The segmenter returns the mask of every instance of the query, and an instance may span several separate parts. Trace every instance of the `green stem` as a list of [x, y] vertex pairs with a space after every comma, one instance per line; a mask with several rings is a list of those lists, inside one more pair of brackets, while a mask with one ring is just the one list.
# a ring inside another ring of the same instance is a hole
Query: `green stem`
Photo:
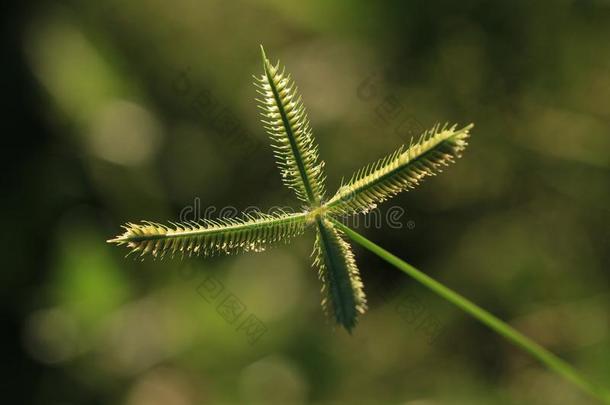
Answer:
[[610, 404], [610, 394], [602, 388], [584, 378], [571, 366], [557, 356], [519, 332], [492, 314], [478, 306], [471, 301], [443, 285], [379, 246], [337, 221], [333, 220], [336, 226], [348, 235], [352, 240], [410, 276], [434, 292], [460, 308], [539, 360], [548, 367], [603, 403]]

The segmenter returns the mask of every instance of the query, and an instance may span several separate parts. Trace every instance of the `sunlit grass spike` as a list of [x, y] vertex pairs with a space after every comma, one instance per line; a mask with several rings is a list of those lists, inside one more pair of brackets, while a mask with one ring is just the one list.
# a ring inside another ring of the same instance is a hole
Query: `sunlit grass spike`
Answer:
[[323, 171], [324, 163], [319, 159], [318, 148], [315, 142], [303, 102], [294, 83], [279, 64], [271, 65], [261, 45], [264, 73], [259, 77], [255, 77], [255, 85], [259, 94], [262, 98], [257, 99], [261, 110], [262, 122], [272, 142], [272, 147], [284, 184], [295, 191], [300, 200], [314, 206], [318, 206], [324, 197], [325, 191], [324, 183], [325, 179]]
[[197, 222], [191, 221], [167, 225], [146, 221], [137, 224], [129, 223], [123, 226], [126, 232], [107, 242], [128, 246], [132, 253], [137, 253], [143, 256], [147, 254], [161, 258], [167, 255], [189, 256], [193, 255], [212, 256], [219, 254], [227, 254], [251, 251], [257, 252], [263, 250], [269, 245], [276, 242], [287, 241], [294, 237], [303, 233], [308, 223], [307, 213], [270, 215], [261, 213], [245, 214], [240, 218], [203, 219]]
[[322, 305], [326, 313], [333, 316], [338, 324], [342, 325], [346, 330], [351, 331], [356, 325], [359, 316], [366, 311], [366, 299], [359, 271], [356, 265], [354, 255], [349, 244], [344, 238], [342, 232], [326, 219], [316, 218], [316, 239], [314, 247], [314, 265], [318, 267], [319, 277], [322, 282]]
[[403, 145], [395, 152], [357, 171], [346, 184], [342, 184], [338, 191], [326, 204], [330, 213], [339, 215], [365, 213], [375, 209], [379, 204], [401, 192], [416, 187], [425, 177], [434, 175], [442, 171], [443, 167], [455, 161], [467, 145], [467, 141], [472, 124], [457, 130], [455, 125], [450, 127], [437, 125], [422, 134], [417, 142], [412, 141], [406, 150]]

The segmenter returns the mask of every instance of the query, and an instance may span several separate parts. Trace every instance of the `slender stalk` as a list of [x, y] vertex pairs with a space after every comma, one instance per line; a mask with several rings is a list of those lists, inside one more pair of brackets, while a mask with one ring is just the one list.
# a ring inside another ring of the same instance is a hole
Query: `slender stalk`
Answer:
[[511, 342], [527, 352], [554, 371], [603, 403], [610, 404], [610, 394], [603, 388], [591, 382], [579, 374], [574, 368], [554, 354], [510, 326], [492, 314], [478, 306], [471, 301], [438, 282], [366, 238], [337, 221], [333, 220], [336, 226], [346, 233], [352, 240], [410, 276], [431, 290], [463, 310]]

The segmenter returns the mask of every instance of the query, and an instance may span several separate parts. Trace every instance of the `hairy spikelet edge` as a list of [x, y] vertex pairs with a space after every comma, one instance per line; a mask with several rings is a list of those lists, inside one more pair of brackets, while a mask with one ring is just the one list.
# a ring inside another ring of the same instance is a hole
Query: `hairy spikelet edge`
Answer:
[[278, 64], [272, 65], [265, 55], [261, 46], [264, 68], [264, 74], [260, 77], [255, 77], [255, 85], [262, 98], [257, 100], [261, 110], [262, 122], [271, 140], [275, 158], [285, 185], [294, 190], [300, 200], [315, 206], [324, 198], [325, 190], [324, 162], [319, 160], [318, 148], [313, 135], [302, 99], [295, 84]]
[[363, 314], [367, 308], [363, 283], [360, 276], [350, 244], [346, 241], [342, 232], [326, 219], [318, 218], [316, 222], [317, 228], [315, 245], [312, 254], [314, 258], [314, 267], [318, 267], [318, 276], [322, 283], [322, 307], [327, 316], [334, 316], [336, 322], [350, 332], [356, 326], [359, 315]]
[[443, 127], [438, 125], [423, 133], [418, 141], [410, 144], [407, 150], [402, 146], [396, 151], [384, 158], [357, 171], [347, 183], [341, 185], [338, 191], [325, 205], [329, 213], [339, 215], [361, 213], [365, 213], [375, 209], [377, 205], [403, 191], [415, 187], [426, 177], [442, 172], [442, 168], [455, 161], [467, 145], [467, 140], [472, 124], [456, 131], [456, 125], [448, 127], [446, 123]]
[[311, 222], [307, 212], [294, 214], [288, 214], [284, 213], [271, 215], [258, 212], [251, 214], [245, 214], [240, 218], [203, 219], [199, 221], [192, 221], [165, 225], [148, 221], [143, 221], [137, 224], [129, 223], [123, 226], [126, 232], [107, 242], [126, 246], [131, 249], [130, 253], [138, 253], [142, 256], [149, 254], [155, 257], [162, 258], [168, 254], [172, 257], [177, 254], [190, 256], [195, 255], [211, 256], [219, 254], [227, 254], [250, 251], [259, 252], [264, 250], [267, 245], [276, 242], [285, 241], [303, 233], [307, 225]]

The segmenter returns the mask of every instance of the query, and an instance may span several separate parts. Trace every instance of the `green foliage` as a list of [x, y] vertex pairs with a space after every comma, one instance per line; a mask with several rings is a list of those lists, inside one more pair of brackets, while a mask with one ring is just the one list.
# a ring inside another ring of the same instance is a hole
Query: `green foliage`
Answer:
[[332, 198], [325, 202], [325, 187], [324, 162], [320, 161], [318, 151], [301, 98], [294, 83], [279, 64], [272, 65], [262, 50], [264, 73], [254, 82], [262, 99], [258, 99], [263, 124], [269, 135], [283, 183], [295, 192], [298, 199], [308, 204], [304, 211], [294, 214], [266, 215], [262, 213], [244, 215], [242, 219], [224, 218], [213, 220], [203, 219], [198, 222], [172, 223], [166, 225], [145, 221], [138, 224], [129, 223], [124, 226], [125, 232], [108, 242], [127, 246], [133, 252], [162, 258], [168, 255], [209, 255], [262, 250], [271, 243], [288, 240], [304, 232], [307, 227], [315, 225], [314, 264], [318, 269], [322, 285], [322, 305], [326, 312], [333, 314], [336, 322], [350, 331], [355, 327], [359, 316], [366, 311], [366, 299], [363, 286], [350, 244], [345, 240], [343, 232], [332, 222], [334, 217], [368, 211], [400, 192], [418, 185], [423, 178], [440, 172], [442, 167], [455, 160], [464, 149], [472, 124], [456, 131], [456, 126], [436, 126], [423, 134], [417, 142], [412, 141], [406, 149], [402, 147], [389, 156], [356, 172], [347, 184], [343, 184]]

